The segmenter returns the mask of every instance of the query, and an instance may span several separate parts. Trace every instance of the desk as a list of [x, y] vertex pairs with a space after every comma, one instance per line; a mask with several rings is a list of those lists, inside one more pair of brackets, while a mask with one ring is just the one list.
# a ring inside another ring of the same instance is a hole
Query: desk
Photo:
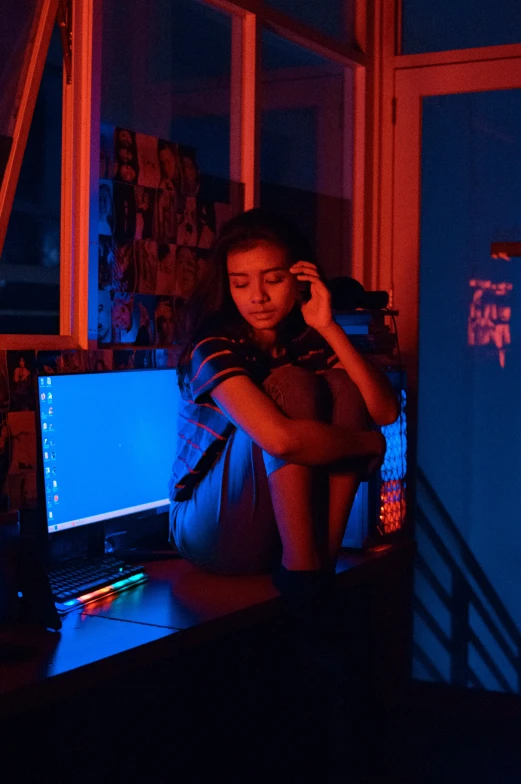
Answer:
[[[222, 577], [203, 573], [182, 559], [145, 564], [151, 580], [130, 590], [65, 616], [62, 630], [58, 633], [32, 628], [13, 629], [0, 635], [0, 650], [5, 653], [0, 665], [0, 731], [14, 720], [26, 725], [26, 717], [37, 716], [36, 725], [67, 702], [65, 714], [81, 704], [101, 721], [91, 704], [109, 694], [126, 705], [130, 693], [146, 700], [148, 716], [154, 713], [161, 699], [181, 705], [178, 660], [190, 661], [190, 677], [204, 681], [199, 694], [194, 696], [194, 726], [197, 722], [218, 668], [226, 661], [228, 680], [241, 662], [241, 639], [262, 658], [272, 654], [260, 651], [271, 626], [283, 623], [282, 605], [268, 575], [245, 577]], [[362, 677], [371, 680], [377, 693], [392, 695], [408, 677], [410, 594], [414, 545], [397, 545], [369, 553], [344, 552], [339, 560], [337, 581], [342, 594], [361, 596], [357, 617], [365, 624], [359, 635], [360, 657], [366, 671]], [[239, 690], [248, 689], [249, 664], [245, 666]], [[220, 663], [204, 678], [208, 656]], [[213, 705], [225, 698], [217, 683]], [[182, 711], [193, 696], [187, 684]], [[272, 651], [278, 644], [275, 632]]]
[[[17, 708], [24, 709], [48, 697], [68, 693], [77, 686], [83, 688], [94, 685], [117, 672], [127, 672], [145, 659], [152, 662], [158, 657], [170, 657], [177, 649], [209, 641], [217, 634], [274, 618], [281, 612], [279, 598], [269, 575], [245, 577], [223, 577], [204, 573], [182, 559], [145, 564], [151, 580], [110, 599], [88, 605], [83, 612], [76, 611], [64, 617], [62, 630], [58, 633], [29, 628], [14, 629], [0, 634], [0, 699], [0, 716]], [[389, 581], [406, 586], [410, 577], [414, 546], [410, 545], [391, 546], [367, 553], [346, 551], [341, 554], [337, 568], [339, 590], [346, 591], [360, 585], [372, 588], [376, 624], [384, 622], [382, 614], [389, 616], [394, 631], [403, 625], [403, 613], [392, 599], [394, 593], [389, 590]], [[398, 610], [399, 618], [392, 613]]]

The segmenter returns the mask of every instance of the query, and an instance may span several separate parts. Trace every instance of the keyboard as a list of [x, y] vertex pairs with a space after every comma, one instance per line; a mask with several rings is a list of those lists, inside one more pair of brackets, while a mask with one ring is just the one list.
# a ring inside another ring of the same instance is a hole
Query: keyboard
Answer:
[[53, 596], [58, 612], [65, 613], [93, 601], [127, 589], [147, 580], [147, 576], [142, 565], [131, 564], [110, 555], [105, 555], [97, 558], [81, 557], [69, 560], [51, 569], [48, 575]]

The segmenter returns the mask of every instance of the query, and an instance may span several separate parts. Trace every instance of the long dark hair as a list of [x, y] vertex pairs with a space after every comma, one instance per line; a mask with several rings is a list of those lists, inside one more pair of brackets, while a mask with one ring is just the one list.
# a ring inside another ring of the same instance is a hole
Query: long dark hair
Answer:
[[[322, 277], [322, 273], [310, 244], [298, 228], [288, 218], [266, 210], [257, 208], [246, 211], [228, 221], [222, 228], [210, 252], [209, 261], [204, 277], [183, 309], [178, 327], [178, 341], [182, 347], [179, 366], [186, 362], [192, 345], [207, 334], [215, 333], [232, 338], [251, 338], [251, 327], [239, 313], [231, 296], [227, 267], [227, 257], [231, 251], [252, 249], [260, 242], [264, 241], [286, 250], [288, 267], [300, 260], [308, 260], [316, 264]], [[298, 300], [292, 311], [278, 327], [278, 339], [282, 344], [299, 334], [306, 328]], [[299, 283], [299, 300], [303, 301], [309, 298], [309, 283]]]

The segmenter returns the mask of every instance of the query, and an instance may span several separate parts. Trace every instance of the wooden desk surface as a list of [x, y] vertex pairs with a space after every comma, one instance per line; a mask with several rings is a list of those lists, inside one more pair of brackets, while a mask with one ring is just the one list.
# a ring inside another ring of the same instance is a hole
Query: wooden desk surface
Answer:
[[[61, 632], [53, 632], [28, 627], [11, 629], [0, 634], [0, 716], [94, 685], [109, 677], [129, 672], [145, 662], [150, 663], [174, 654], [176, 650], [201, 643], [228, 629], [249, 625], [280, 612], [279, 596], [268, 575], [245, 577], [227, 577], [205, 574], [183, 559], [146, 563], [150, 580], [112, 598], [88, 605], [83, 612], [77, 611], [64, 617]], [[343, 553], [338, 563], [339, 585], [344, 586], [368, 581], [391, 570], [402, 570], [412, 552], [411, 547], [394, 547], [368, 553]]]

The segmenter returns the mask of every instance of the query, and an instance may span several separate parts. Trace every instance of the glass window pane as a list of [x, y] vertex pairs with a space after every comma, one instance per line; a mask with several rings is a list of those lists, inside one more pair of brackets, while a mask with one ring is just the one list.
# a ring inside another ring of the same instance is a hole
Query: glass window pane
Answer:
[[267, 0], [268, 4], [294, 18], [326, 34], [343, 41], [350, 41], [353, 34], [353, 14], [354, 4], [353, 0], [330, 0], [326, 3], [321, 0], [310, 0], [306, 2], [299, 0]]
[[344, 154], [344, 138], [349, 129], [345, 128], [345, 99], [352, 103], [352, 72], [266, 30], [263, 34], [262, 67], [261, 163], [261, 205], [291, 216], [317, 249], [320, 261], [329, 277], [349, 273], [351, 234], [350, 230], [352, 157], [350, 151]]
[[19, 106], [20, 94], [31, 53], [31, 43], [34, 39], [34, 27], [37, 22], [42, 3], [31, 0], [2, 0], [2, 22], [0, 26], [0, 184], [1, 184], [12, 142], [14, 128]]
[[1, 259], [0, 292], [0, 334], [59, 334], [59, 291], [61, 180], [62, 89], [62, 50], [59, 30], [55, 27], [47, 57], [20, 173]]
[[521, 43], [521, 3], [517, 0], [497, 0], [493, 3], [488, 0], [439, 0], [435, 3], [430, 0], [402, 0], [402, 54], [408, 54], [508, 44]]
[[230, 163], [230, 88], [231, 66], [231, 17], [192, 0], [112, 0], [103, 4], [102, 122], [197, 148], [198, 165], [205, 174], [228, 178]]

